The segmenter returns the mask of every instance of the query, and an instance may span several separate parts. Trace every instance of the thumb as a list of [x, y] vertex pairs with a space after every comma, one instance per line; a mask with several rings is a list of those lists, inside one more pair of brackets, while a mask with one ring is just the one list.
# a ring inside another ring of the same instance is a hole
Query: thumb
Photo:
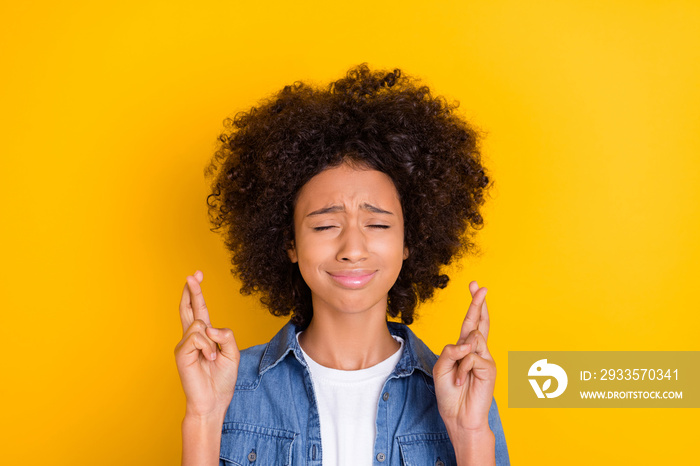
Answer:
[[436, 379], [452, 371], [460, 360], [464, 358], [468, 354], [471, 349], [471, 344], [453, 345], [450, 344], [445, 346], [440, 356], [433, 367], [433, 374]]
[[219, 329], [211, 327], [207, 327], [205, 331], [210, 338], [221, 346], [221, 352], [226, 358], [238, 361], [240, 355], [232, 329], [224, 328]]

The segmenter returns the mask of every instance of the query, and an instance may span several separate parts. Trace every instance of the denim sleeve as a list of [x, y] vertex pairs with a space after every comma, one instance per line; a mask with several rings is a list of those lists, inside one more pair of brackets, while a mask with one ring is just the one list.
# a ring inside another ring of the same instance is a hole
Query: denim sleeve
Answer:
[[496, 466], [510, 466], [509, 457], [505, 438], [495, 398], [492, 401], [488, 415], [488, 419], [489, 425], [495, 437], [495, 450]]

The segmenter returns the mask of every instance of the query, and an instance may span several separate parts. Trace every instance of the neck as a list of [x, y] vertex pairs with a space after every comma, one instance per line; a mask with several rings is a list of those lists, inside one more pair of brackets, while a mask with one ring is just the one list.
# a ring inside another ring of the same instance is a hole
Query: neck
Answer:
[[313, 318], [307, 329], [298, 338], [304, 351], [317, 363], [326, 367], [343, 370], [358, 370], [373, 366], [388, 358], [400, 348], [400, 344], [391, 336], [386, 323], [386, 314], [365, 312], [354, 314], [343, 314], [327, 312], [318, 312], [315, 308]]

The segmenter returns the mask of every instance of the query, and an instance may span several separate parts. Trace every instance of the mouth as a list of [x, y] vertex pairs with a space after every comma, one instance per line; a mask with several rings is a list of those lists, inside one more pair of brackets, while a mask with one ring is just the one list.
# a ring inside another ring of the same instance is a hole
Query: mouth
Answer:
[[328, 272], [332, 279], [342, 286], [349, 289], [358, 289], [363, 287], [369, 283], [376, 273], [376, 271], [366, 270], [347, 270], [349, 271]]

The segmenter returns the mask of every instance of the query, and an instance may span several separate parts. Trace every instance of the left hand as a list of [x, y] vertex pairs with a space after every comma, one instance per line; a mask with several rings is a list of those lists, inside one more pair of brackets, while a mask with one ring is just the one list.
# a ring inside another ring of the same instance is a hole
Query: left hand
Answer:
[[496, 373], [496, 365], [488, 350], [487, 343], [490, 322], [485, 299], [487, 288], [480, 288], [474, 280], [469, 286], [472, 297], [472, 301], [465, 317], [457, 344], [445, 346], [433, 369], [436, 395], [439, 412], [449, 431], [452, 430], [482, 432], [489, 430], [488, 415], [494, 393]]

